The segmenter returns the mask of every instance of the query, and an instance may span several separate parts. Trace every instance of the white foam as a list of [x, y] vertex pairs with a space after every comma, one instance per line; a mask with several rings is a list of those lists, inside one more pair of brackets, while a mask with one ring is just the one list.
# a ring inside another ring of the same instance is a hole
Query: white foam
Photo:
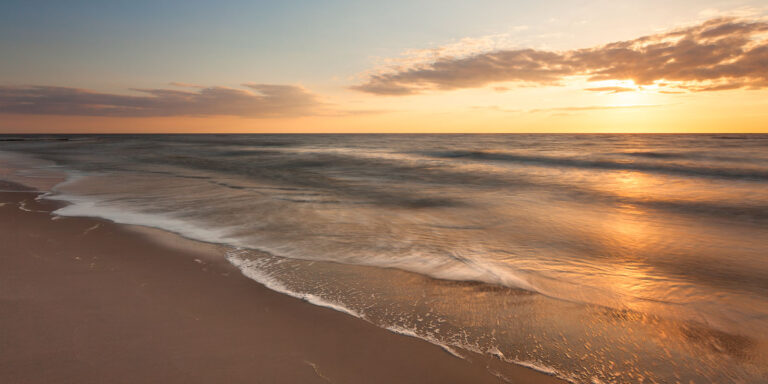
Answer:
[[[227, 259], [247, 277], [261, 284], [270, 289], [308, 302], [315, 305], [332, 309], [364, 320], [369, 321], [364, 315], [341, 304], [328, 301], [316, 295], [291, 290], [278, 280], [263, 271], [260, 267], [262, 263], [244, 258], [238, 255], [245, 249], [239, 249], [227, 252]], [[520, 361], [507, 358], [495, 347], [483, 349], [475, 346], [463, 345], [455, 345], [455, 347], [485, 355], [495, 355], [500, 359], [506, 362], [521, 366], [571, 382], [574, 380], [562, 374], [554, 368], [532, 362]], [[395, 333], [424, 340], [440, 347], [453, 356], [462, 359], [466, 359], [454, 346], [448, 345], [433, 337], [420, 334], [410, 329], [398, 326], [389, 326], [383, 328]]]
[[27, 208], [26, 204], [26, 200], [19, 202], [18, 207], [19, 209], [25, 212], [45, 213], [48, 211], [36, 210], [28, 208]]
[[305, 363], [311, 367], [312, 367], [316, 375], [321, 378], [327, 382], [332, 383], [332, 381], [326, 376], [321, 373], [317, 364], [313, 362], [308, 360], [304, 360], [304, 364]]
[[236, 240], [228, 238], [229, 230], [225, 228], [207, 228], [179, 219], [166, 215], [151, 213], [136, 212], [119, 206], [102, 204], [97, 200], [85, 197], [66, 194], [45, 194], [44, 199], [65, 201], [71, 203], [52, 212], [56, 215], [70, 217], [96, 217], [122, 224], [137, 225], [155, 228], [175, 233], [187, 238], [204, 242], [224, 244], [237, 245]]
[[484, 355], [492, 355], [503, 361], [528, 368], [549, 375], [554, 376], [569, 382], [573, 382], [573, 379], [562, 374], [554, 368], [531, 362], [517, 360], [508, 358], [496, 347], [492, 347], [483, 349], [478, 347], [464, 344], [460, 344], [452, 346], [447, 345], [435, 338], [419, 334], [410, 329], [397, 326], [386, 327], [387, 330], [400, 334], [421, 339], [439, 346], [455, 357], [466, 359], [466, 357], [460, 354], [454, 347]]
[[252, 249], [289, 259], [312, 261], [327, 261], [346, 264], [398, 269], [442, 280], [461, 281], [471, 281], [522, 289], [534, 292], [543, 293], [539, 288], [530, 283], [523, 275], [515, 271], [495, 265], [493, 261], [487, 261], [480, 258], [465, 257], [463, 262], [454, 261], [433, 255], [414, 252], [406, 257], [393, 258], [386, 254], [368, 253], [357, 252], [354, 256], [334, 254], [338, 258], [320, 257], [308, 257], [306, 250], [294, 248], [290, 245], [281, 244], [277, 245], [262, 242], [256, 246], [244, 241], [229, 244], [236, 247]]
[[246, 276], [270, 289], [308, 302], [315, 305], [332, 309], [358, 318], [365, 319], [364, 315], [344, 306], [340, 304], [327, 301], [316, 295], [312, 294], [294, 291], [288, 288], [280, 282], [262, 271], [256, 262], [239, 257], [235, 252], [227, 252], [227, 259], [240, 270]]
[[[282, 257], [303, 260], [318, 260], [314, 258], [308, 258], [305, 252], [283, 245], [271, 245], [264, 242], [254, 245], [246, 238], [239, 238], [232, 235], [237, 232], [237, 228], [203, 226], [186, 219], [173, 218], [173, 213], [141, 212], [132, 207], [124, 206], [118, 203], [102, 201], [98, 198], [74, 194], [67, 191], [71, 187], [86, 178], [99, 177], [99, 174], [89, 174], [78, 171], [68, 170], [65, 179], [51, 188], [49, 192], [40, 195], [35, 199], [44, 199], [65, 201], [71, 204], [52, 212], [56, 216], [67, 216], [96, 217], [119, 223], [154, 228], [178, 234], [186, 238], [204, 242], [251, 249]], [[395, 268], [439, 279], [458, 281], [475, 281], [512, 287], [543, 293], [524, 278], [513, 271], [505, 270], [481, 258], [462, 257], [465, 262], [448, 262], [443, 258], [415, 253], [404, 258], [392, 259], [386, 255], [360, 254], [348, 259], [319, 260], [386, 268]]]
[[384, 328], [392, 332], [403, 335], [416, 338], [427, 341], [440, 347], [453, 356], [461, 359], [465, 359], [465, 356], [461, 355], [458, 351], [451, 347], [441, 342], [435, 338], [423, 336], [418, 334], [412, 330], [398, 326], [392, 326]]
[[[129, 208], [102, 201], [96, 198], [71, 194], [61, 191], [66, 187], [90, 176], [81, 172], [69, 171], [65, 180], [56, 185], [47, 192], [38, 196], [37, 199], [65, 201], [71, 204], [51, 212], [58, 217], [96, 217], [123, 224], [144, 226], [172, 232], [193, 240], [232, 246], [241, 250], [254, 248], [229, 235], [234, 230], [225, 228], [206, 228], [181, 219], [175, 218], [168, 214], [138, 212]], [[516, 276], [504, 276], [488, 272], [493, 270], [493, 265], [483, 265], [479, 263], [461, 264], [440, 268], [440, 263], [422, 261], [432, 259], [415, 256], [409, 260], [401, 260], [394, 263], [390, 260], [377, 258], [366, 258], [367, 263], [357, 260], [360, 264], [383, 267], [391, 267], [410, 271], [442, 279], [455, 280], [472, 280], [531, 289], [530, 284]], [[306, 301], [314, 305], [332, 309], [368, 321], [363, 314], [341, 304], [326, 300], [315, 294], [293, 291], [258, 267], [259, 263], [240, 257], [237, 251], [227, 253], [227, 259], [247, 277], [274, 291]], [[461, 359], [465, 358], [454, 347], [447, 345], [434, 337], [419, 334], [407, 328], [394, 326], [384, 328], [392, 332], [424, 340], [440, 347], [453, 356]], [[497, 355], [502, 360], [554, 376], [569, 380], [552, 368], [533, 363], [507, 359], [501, 355]], [[493, 354], [493, 352], [469, 346], [457, 345], [456, 347], [482, 354]], [[276, 248], [273, 253], [269, 247], [260, 249], [276, 255], [282, 255]], [[418, 258], [422, 262], [411, 262]]]
[[90, 232], [100, 227], [101, 224], [96, 224], [86, 229], [82, 234], [82, 235], [86, 235]]

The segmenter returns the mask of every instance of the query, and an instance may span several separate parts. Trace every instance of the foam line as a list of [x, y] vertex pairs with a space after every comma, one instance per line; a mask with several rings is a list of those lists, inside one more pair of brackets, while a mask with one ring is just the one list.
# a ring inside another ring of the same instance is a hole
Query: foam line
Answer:
[[358, 318], [365, 319], [364, 315], [357, 312], [340, 304], [327, 301], [316, 295], [292, 291], [279, 281], [264, 273], [256, 266], [256, 263], [237, 256], [235, 252], [227, 252], [227, 259], [235, 266], [246, 276], [270, 289], [308, 302], [315, 305], [332, 309]]
[[[259, 263], [242, 258], [237, 254], [244, 249], [239, 249], [234, 251], [227, 251], [227, 259], [247, 277], [274, 291], [309, 302], [314, 305], [329, 308], [364, 320], [369, 321], [364, 315], [341, 304], [327, 301], [316, 295], [294, 291], [288, 288], [278, 280], [265, 273], [258, 267]], [[453, 356], [462, 359], [467, 358], [460, 354], [455, 348], [444, 343], [433, 337], [421, 335], [410, 329], [398, 326], [383, 327], [391, 332], [423, 340], [440, 347]], [[504, 361], [521, 366], [562, 379], [569, 382], [574, 381], [553, 368], [531, 362], [519, 361], [506, 358], [499, 352], [497, 356]], [[493, 354], [491, 350], [482, 350], [476, 347], [461, 345], [456, 347], [484, 355]]]

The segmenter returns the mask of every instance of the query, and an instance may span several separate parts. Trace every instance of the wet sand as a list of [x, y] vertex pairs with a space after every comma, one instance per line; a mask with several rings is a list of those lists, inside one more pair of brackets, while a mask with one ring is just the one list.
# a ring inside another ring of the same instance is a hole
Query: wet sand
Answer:
[[500, 374], [510, 383], [562, 383], [558, 379], [529, 369], [503, 364], [490, 358], [469, 354], [462, 360], [425, 341], [389, 332], [360, 319], [274, 292], [243, 276], [211, 246], [181, 240], [170, 234], [163, 243], [140, 231], [99, 219], [59, 217], [50, 215], [61, 203], [35, 200], [36, 194], [15, 183], [0, 182], [0, 195], [0, 383], [436, 383], [500, 383]]

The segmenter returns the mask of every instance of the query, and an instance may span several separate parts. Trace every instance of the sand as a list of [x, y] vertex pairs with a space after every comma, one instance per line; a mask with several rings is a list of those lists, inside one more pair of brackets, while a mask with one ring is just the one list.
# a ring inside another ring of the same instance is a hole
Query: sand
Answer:
[[274, 292], [243, 276], [218, 253], [216, 247], [167, 238], [164, 242], [128, 227], [94, 218], [55, 217], [49, 213], [61, 203], [34, 199], [38, 195], [17, 184], [0, 181], [0, 215], [0, 383], [406, 383], [495, 383], [504, 382], [486, 367], [504, 365], [503, 376], [511, 383], [556, 383], [562, 381], [530, 369], [502, 364], [486, 357], [470, 356], [466, 359], [455, 358], [440, 347], [415, 338], [392, 333], [357, 318]]

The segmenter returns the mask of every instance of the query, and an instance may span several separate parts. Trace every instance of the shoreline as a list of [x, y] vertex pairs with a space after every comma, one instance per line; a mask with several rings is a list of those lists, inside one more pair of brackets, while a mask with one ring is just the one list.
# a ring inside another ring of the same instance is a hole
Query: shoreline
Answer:
[[3, 182], [0, 194], [0, 243], [8, 245], [0, 255], [4, 266], [0, 271], [0, 333], [0, 381], [19, 383], [173, 382], [358, 383], [496, 383], [504, 381], [532, 383], [563, 383], [561, 379], [524, 367], [505, 364], [486, 356], [468, 354], [461, 360], [435, 344], [380, 328], [363, 320], [270, 290], [247, 277], [212, 249], [198, 247], [199, 243], [168, 233], [167, 242], [159, 241], [151, 234], [98, 218], [51, 216], [51, 212], [65, 204], [50, 200], [34, 200], [39, 192], [15, 183]]

